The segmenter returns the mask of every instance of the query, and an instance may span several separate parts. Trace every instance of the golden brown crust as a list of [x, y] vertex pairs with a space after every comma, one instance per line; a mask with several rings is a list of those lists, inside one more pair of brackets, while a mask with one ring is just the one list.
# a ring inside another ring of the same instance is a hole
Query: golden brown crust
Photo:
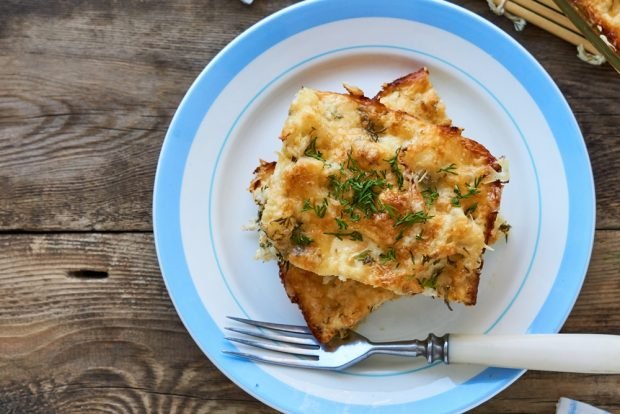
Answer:
[[284, 262], [279, 262], [280, 278], [291, 301], [298, 305], [307, 323], [313, 334], [320, 342], [325, 343], [338, 336], [345, 336], [348, 330], [353, 328], [372, 311], [388, 300], [394, 299], [396, 295], [390, 291], [365, 285], [352, 281], [342, 281], [335, 277], [321, 277]]
[[[429, 124], [401, 111], [389, 109], [380, 102], [358, 96], [316, 91], [304, 87], [291, 105], [291, 113], [283, 129], [286, 140], [271, 181], [270, 196], [262, 217], [261, 226], [277, 250], [293, 265], [323, 276], [335, 275], [402, 294], [424, 293], [449, 298], [467, 304], [475, 303], [471, 286], [477, 284], [478, 276], [474, 270], [480, 267], [481, 256], [485, 248], [488, 216], [497, 210], [495, 193], [488, 179], [496, 174], [497, 161], [484, 146], [461, 135], [461, 129], [451, 126]], [[387, 198], [396, 188], [409, 202], [405, 212], [398, 215], [373, 201], [361, 208], [352, 186], [347, 186], [339, 196], [335, 186], [355, 179], [363, 187], [371, 181], [380, 183], [367, 188], [364, 199]], [[436, 188], [436, 200], [426, 204], [414, 195]], [[448, 256], [461, 254], [462, 269], [449, 270]], [[346, 221], [347, 232], [339, 232], [335, 222], [339, 218]], [[402, 225], [403, 217], [421, 215], [425, 218]], [[362, 264], [356, 257], [369, 250], [371, 259]], [[315, 206], [323, 206], [322, 214], [316, 214]], [[339, 117], [330, 115], [337, 110]]]
[[254, 171], [254, 177], [249, 186], [249, 191], [253, 193], [262, 187], [268, 178], [272, 175], [274, 171], [276, 166], [276, 162], [267, 162], [261, 159], [258, 167]]
[[616, 51], [620, 51], [620, 2], [617, 0], [570, 0], [577, 10], [582, 16], [596, 31], [600, 31], [606, 38], [609, 43], [614, 47]]
[[422, 69], [383, 85], [382, 90], [372, 99], [392, 108], [396, 108], [401, 111], [408, 113], [433, 124], [450, 126], [451, 121], [446, 114], [445, 107], [432, 85], [427, 68]]

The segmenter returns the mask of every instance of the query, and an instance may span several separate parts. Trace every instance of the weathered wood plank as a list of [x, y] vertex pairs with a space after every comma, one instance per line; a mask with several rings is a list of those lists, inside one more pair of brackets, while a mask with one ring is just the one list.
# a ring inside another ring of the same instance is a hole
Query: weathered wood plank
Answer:
[[[13, 0], [0, 2], [0, 86], [0, 230], [150, 230], [152, 186], [158, 154], [170, 119], [187, 88], [210, 59], [233, 38], [259, 19], [294, 2], [289, 0], [258, 0], [250, 8], [234, 0], [121, 2], [108, 1], [92, 2], [55, 0], [47, 2]], [[515, 33], [507, 19], [492, 15], [483, 1], [467, 0], [459, 3], [498, 24], [526, 46], [551, 74], [567, 97], [582, 128], [592, 156], [598, 192], [598, 224], [600, 228], [620, 228], [620, 182], [615, 177], [620, 166], [619, 137], [620, 108], [616, 103], [620, 90], [620, 78], [607, 67], [592, 67], [576, 59], [574, 48], [534, 27], [529, 27], [522, 33]]]
[[293, 1], [261, 1], [249, 8], [238, 1], [223, 0], [170, 2], [166, 1], [93, 2], [53, 0], [49, 2], [27, 1], [4, 1], [0, 3], [0, 142], [0, 230], [150, 230], [152, 188], [158, 154], [169, 122], [184, 93], [211, 58], [239, 33], [261, 18], [283, 7]]
[[[166, 293], [159, 271], [150, 233], [102, 234], [0, 235], [0, 292], [0, 384], [0, 412], [17, 412], [75, 413], [88, 411], [141, 412], [271, 412], [224, 377], [199, 350], [181, 324]], [[560, 396], [567, 396], [595, 404], [611, 410], [620, 410], [620, 376], [592, 376], [530, 372], [498, 397], [478, 408], [476, 412], [550, 412]], [[602, 231], [597, 234], [595, 249], [589, 273], [578, 301], [565, 327], [566, 332], [620, 333], [620, 280], [617, 273], [620, 263], [620, 231]], [[76, 278], [75, 271], [93, 270], [95, 276], [109, 275], [104, 278]]]
[[[229, 412], [270, 412], [230, 382], [213, 366], [192, 341], [180, 322], [166, 293], [157, 265], [151, 234], [110, 235], [75, 235], [0, 236], [0, 248], [4, 251], [0, 263], [0, 365], [0, 412], [78, 413], [99, 411], [124, 412]], [[70, 271], [89, 270], [108, 273], [106, 278], [84, 278], [68, 277]]]

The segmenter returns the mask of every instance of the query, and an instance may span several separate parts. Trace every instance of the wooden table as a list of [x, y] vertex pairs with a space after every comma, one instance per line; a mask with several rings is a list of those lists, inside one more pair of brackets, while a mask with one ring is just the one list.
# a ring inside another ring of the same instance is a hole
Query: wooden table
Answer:
[[[288, 0], [257, 0], [252, 7], [233, 0], [60, 1], [6, 0], [0, 3], [0, 293], [0, 413], [173, 412], [273, 412], [233, 384], [210, 363], [193, 342], [177, 316], [162, 281], [153, 244], [151, 202], [156, 162], [169, 121], [187, 88], [212, 57], [238, 34], [265, 16], [295, 2]], [[577, 60], [574, 47], [532, 26], [516, 34], [510, 22], [489, 12], [483, 0], [464, 0], [458, 2], [497, 24], [521, 42], [545, 67], [570, 102], [585, 137], [594, 169], [597, 194], [597, 231], [592, 261], [581, 295], [563, 331], [620, 334], [620, 145], [620, 76], [607, 66], [594, 67]], [[551, 413], [560, 395], [582, 400], [612, 411], [620, 411], [620, 377], [530, 372], [474, 413]]]

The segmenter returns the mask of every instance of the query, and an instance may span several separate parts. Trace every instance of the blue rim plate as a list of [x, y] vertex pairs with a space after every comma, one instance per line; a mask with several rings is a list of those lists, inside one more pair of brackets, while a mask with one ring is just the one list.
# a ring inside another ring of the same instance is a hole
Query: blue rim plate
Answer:
[[239, 228], [256, 213], [246, 188], [259, 158], [275, 159], [276, 137], [294, 93], [302, 85], [336, 90], [341, 82], [357, 84], [370, 93], [382, 83], [426, 65], [453, 121], [496, 154], [504, 154], [511, 162], [511, 181], [504, 194], [502, 212], [514, 227], [510, 241], [487, 253], [477, 306], [471, 308], [457, 307], [452, 313], [426, 297], [392, 302], [371, 316], [359, 329], [376, 340], [419, 336], [428, 332], [533, 333], [558, 332], [573, 307], [586, 273], [594, 238], [595, 206], [593, 178], [586, 148], [574, 116], [558, 88], [531, 55], [504, 33], [480, 17], [449, 3], [431, 0], [341, 1], [317, 1], [302, 2], [264, 19], [229, 44], [207, 66], [188, 91], [172, 121], [161, 152], [155, 182], [153, 215], [157, 254], [167, 288], [182, 321], [199, 347], [223, 373], [253, 396], [273, 407], [286, 412], [363, 412], [377, 410], [384, 412], [462, 412], [483, 403], [516, 380], [524, 371], [478, 367], [430, 366], [379, 359], [343, 373], [320, 373], [262, 366], [224, 356], [220, 351], [233, 347], [222, 338], [226, 314], [296, 323], [301, 321], [298, 310], [287, 301], [273, 266], [252, 260], [257, 238]]

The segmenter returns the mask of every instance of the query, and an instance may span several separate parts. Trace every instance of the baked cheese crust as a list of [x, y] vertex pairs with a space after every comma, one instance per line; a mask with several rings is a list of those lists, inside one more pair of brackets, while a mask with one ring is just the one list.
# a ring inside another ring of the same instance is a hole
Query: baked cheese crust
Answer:
[[[444, 125], [434, 125], [353, 92], [347, 95], [304, 88], [296, 95], [281, 135], [283, 145], [269, 182], [268, 196], [261, 215], [260, 226], [270, 246], [275, 249], [282, 259], [303, 270], [323, 276], [334, 276], [389, 290], [399, 295], [423, 293], [467, 304], [475, 304], [483, 251], [490, 236], [499, 206], [502, 184], [496, 177], [501, 168], [497, 161], [482, 145], [463, 137], [459, 129]], [[386, 87], [385, 102], [396, 97]]]
[[[319, 341], [325, 343], [338, 336], [343, 337], [371, 312], [387, 301], [399, 297], [391, 291], [366, 285], [352, 280], [343, 281], [335, 277], [323, 277], [296, 267], [287, 262], [279, 261], [280, 278], [291, 301], [298, 305], [308, 326]], [[383, 86], [382, 90], [374, 99], [384, 103], [387, 107], [404, 111], [432, 123], [447, 125], [451, 123], [445, 112], [445, 107], [431, 84], [428, 71], [424, 68]], [[250, 189], [261, 212], [268, 196], [269, 181], [277, 163], [261, 161], [254, 173], [255, 177], [251, 184]], [[276, 253], [271, 251], [266, 237], [262, 233], [259, 257], [272, 256]], [[363, 97], [363, 92], [349, 87], [351, 92]]]
[[599, 30], [605, 37], [608, 42], [616, 51], [620, 52], [620, 2], [617, 0], [571, 0], [572, 3], [590, 25]]

